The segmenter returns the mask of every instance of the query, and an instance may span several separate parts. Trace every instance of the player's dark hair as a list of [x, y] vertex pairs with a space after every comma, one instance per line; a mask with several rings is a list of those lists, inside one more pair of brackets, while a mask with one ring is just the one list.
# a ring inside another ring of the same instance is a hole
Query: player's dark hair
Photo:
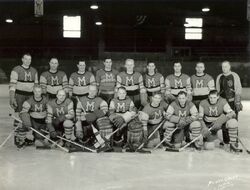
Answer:
[[22, 59], [25, 55], [28, 56], [32, 57], [30, 53], [28, 52], [27, 52], [23, 54]]
[[218, 91], [216, 90], [211, 90], [209, 93], [209, 95], [218, 95]]
[[121, 89], [125, 91], [126, 91], [126, 88], [122, 86], [118, 88], [118, 91]]
[[183, 91], [180, 91], [178, 94], [178, 96], [183, 95], [187, 96], [187, 92]]
[[[148, 61], [147, 63], [147, 67], [150, 63], [153, 63], [155, 66], [154, 72], [157, 73], [158, 71], [156, 67], [156, 65], [154, 61]], [[148, 73], [148, 69], [146, 69], [146, 73]]]

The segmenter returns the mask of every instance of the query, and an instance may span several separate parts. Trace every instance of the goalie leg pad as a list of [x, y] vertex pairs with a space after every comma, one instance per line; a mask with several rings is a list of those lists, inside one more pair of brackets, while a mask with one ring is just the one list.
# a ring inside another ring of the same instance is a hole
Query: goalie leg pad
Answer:
[[127, 142], [133, 146], [133, 147], [137, 147], [142, 143], [143, 137], [143, 127], [142, 123], [138, 117], [135, 118], [131, 121], [128, 123], [128, 137]]
[[104, 117], [97, 119], [96, 123], [98, 128], [99, 128], [99, 131], [102, 138], [103, 138], [108, 135], [112, 133], [113, 132], [113, 128], [111, 122], [108, 117]]
[[238, 129], [238, 121], [235, 119], [231, 119], [227, 121], [226, 126], [226, 127], [228, 130], [229, 135], [230, 143], [236, 143], [237, 139]]

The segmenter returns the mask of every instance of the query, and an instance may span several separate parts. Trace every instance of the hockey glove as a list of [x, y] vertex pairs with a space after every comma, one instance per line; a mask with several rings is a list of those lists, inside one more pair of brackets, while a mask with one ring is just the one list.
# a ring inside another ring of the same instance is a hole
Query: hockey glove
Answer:
[[116, 127], [120, 128], [125, 122], [125, 121], [123, 117], [118, 115], [118, 116], [113, 119], [113, 122]]
[[86, 121], [88, 124], [92, 124], [95, 120], [96, 122], [97, 117], [95, 113], [90, 113], [86, 114], [85, 118], [86, 116]]

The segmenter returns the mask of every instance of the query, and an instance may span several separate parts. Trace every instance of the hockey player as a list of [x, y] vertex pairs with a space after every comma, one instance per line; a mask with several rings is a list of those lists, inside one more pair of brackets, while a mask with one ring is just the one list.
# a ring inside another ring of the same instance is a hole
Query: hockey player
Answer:
[[240, 79], [237, 73], [231, 71], [231, 66], [229, 61], [225, 61], [223, 62], [222, 63], [222, 69], [223, 73], [218, 76], [216, 80], [216, 88], [222, 98], [225, 98], [228, 102], [230, 106], [235, 112], [237, 114], [242, 110], [241, 97], [242, 87]]
[[95, 78], [93, 74], [91, 72], [87, 71], [86, 70], [86, 65], [85, 61], [79, 61], [78, 65], [77, 63], [78, 71], [73, 73], [72, 73], [69, 79], [69, 96], [76, 96], [80, 97], [83, 96], [87, 96], [90, 84], [91, 85], [95, 85]]
[[64, 89], [67, 94], [68, 90], [68, 79], [66, 74], [65, 73], [65, 72], [58, 70], [59, 63], [57, 58], [51, 58], [49, 64], [50, 68], [49, 71], [46, 71], [41, 74], [40, 79], [40, 85], [41, 85], [43, 90], [43, 94], [45, 94], [47, 95], [49, 99], [55, 99], [57, 95], [57, 91], [61, 89]]
[[112, 122], [114, 125], [114, 131], [118, 128], [122, 129], [118, 131], [114, 136], [114, 146], [120, 146], [122, 147], [127, 141], [127, 125], [132, 119], [134, 115], [135, 117], [136, 111], [135, 113], [136, 109], [135, 106], [133, 102], [127, 95], [126, 89], [123, 87], [119, 87], [117, 93], [117, 97], [111, 100], [109, 107], [109, 112], [110, 116], [109, 117]]
[[94, 125], [99, 131], [102, 137], [104, 137], [109, 134], [112, 133], [112, 126], [108, 118], [106, 117], [105, 117], [108, 111], [108, 106], [106, 102], [101, 98], [96, 96], [97, 94], [97, 90], [96, 86], [89, 86], [89, 91], [88, 96], [86, 96], [80, 97], [78, 103], [77, 101], [76, 116], [77, 120], [76, 127], [76, 137], [78, 141], [79, 142], [92, 146], [95, 140], [95, 136], [93, 132], [93, 129], [91, 125]]
[[[170, 148], [179, 147], [183, 144], [181, 143], [186, 140], [186, 141], [191, 140], [199, 136], [201, 131], [201, 125], [199, 121], [197, 121], [198, 119], [198, 111], [195, 105], [191, 102], [187, 100], [187, 93], [181, 90], [178, 94], [177, 99], [169, 105], [169, 106], [166, 113], [166, 119], [168, 120], [165, 124], [166, 129], [164, 135], [166, 137], [165, 145], [169, 147]], [[198, 141], [194, 144], [195, 148], [200, 148], [199, 142]], [[172, 132], [176, 127], [178, 128], [174, 134], [172, 136], [170, 135]], [[172, 143], [171, 145], [172, 139], [173, 141], [175, 145], [175, 147]]]
[[[53, 99], [47, 103], [47, 115], [46, 120], [48, 129], [50, 134], [50, 138], [53, 140], [57, 140], [57, 136], [61, 136], [65, 133], [65, 138], [70, 140], [72, 135], [73, 129], [73, 119], [75, 114], [73, 108], [73, 103], [70, 99], [66, 98], [66, 93], [63, 89], [59, 89], [61, 90], [58, 90], [56, 95], [56, 99]], [[67, 141], [65, 144], [66, 147], [70, 147], [70, 145]]]
[[[27, 53], [23, 55], [22, 60], [22, 65], [19, 65], [13, 68], [11, 72], [10, 79], [9, 91], [10, 101], [10, 105], [14, 110], [17, 114], [22, 110], [22, 107], [23, 103], [31, 97], [33, 93], [32, 93], [34, 85], [38, 84], [38, 75], [36, 69], [30, 66], [31, 64], [31, 54]], [[16, 137], [21, 135], [22, 131], [16, 130], [16, 134], [14, 138], [15, 139], [15, 143], [18, 147], [18, 137]], [[14, 120], [14, 127], [20, 126], [18, 121]]]
[[[166, 112], [168, 105], [164, 102], [166, 101], [162, 101], [162, 97], [161, 94], [154, 94], [152, 97], [150, 104], [147, 104], [140, 113], [140, 116], [139, 116], [143, 124], [144, 131], [145, 135], [146, 140], [147, 139], [149, 134], [151, 134], [158, 126], [161, 123], [165, 116], [165, 112]], [[148, 141], [147, 146], [148, 148], [152, 148], [156, 146], [160, 141], [160, 133], [158, 132], [162, 131], [163, 128], [161, 127]]]
[[166, 87], [165, 98], [168, 103], [170, 103], [175, 100], [177, 96], [180, 91], [184, 91], [187, 92], [188, 99], [191, 100], [192, 100], [192, 92], [190, 78], [188, 75], [184, 74], [181, 72], [182, 66], [180, 62], [175, 62], [174, 65], [174, 74], [172, 74], [166, 77], [165, 82]]
[[157, 71], [155, 64], [156, 63], [150, 62], [147, 65], [147, 72], [144, 76], [144, 85], [146, 89], [148, 97], [149, 100], [154, 94], [162, 94], [162, 97], [164, 97], [165, 91], [164, 77], [158, 72]]
[[[23, 125], [20, 129], [19, 143], [19, 147], [23, 146], [25, 141], [26, 133], [27, 131], [32, 132], [28, 130], [32, 127], [39, 131], [39, 132], [43, 133], [42, 129], [46, 131], [46, 121], [45, 123], [46, 115], [46, 107], [47, 101], [46, 97], [42, 96], [42, 90], [41, 86], [34, 86], [33, 91], [33, 97], [31, 97], [23, 103], [22, 109], [20, 113], [20, 117], [22, 121]], [[44, 142], [44, 138], [39, 135], [36, 133], [34, 133], [35, 141], [35, 145], [38, 146], [43, 146], [47, 144]]]
[[[203, 136], [205, 137], [205, 141], [210, 142], [214, 141], [214, 135], [216, 135], [219, 130], [223, 130], [228, 129], [229, 135], [229, 137], [230, 149], [237, 152], [239, 150], [236, 145], [237, 135], [238, 123], [236, 119], [235, 118], [235, 113], [224, 98], [221, 98], [216, 90], [212, 90], [209, 94], [208, 99], [204, 100], [200, 103], [199, 110], [199, 116], [202, 120], [203, 127], [202, 132]], [[205, 147], [206, 149], [210, 149], [214, 147], [214, 144], [209, 143], [205, 143]], [[211, 128], [210, 132], [208, 129]]]
[[[223, 61], [222, 64], [222, 69], [223, 73], [218, 76], [216, 80], [216, 88], [219, 93], [221, 97], [226, 99], [232, 109], [235, 111], [236, 115], [236, 119], [238, 119], [238, 114], [242, 109], [243, 107], [241, 103], [241, 96], [242, 88], [240, 79], [237, 73], [231, 71], [231, 66], [229, 61]], [[228, 144], [229, 142], [229, 136], [227, 128], [226, 130], [223, 130], [223, 137], [224, 143]]]
[[118, 71], [112, 69], [112, 60], [108, 58], [103, 62], [104, 66], [104, 69], [101, 69], [96, 72], [96, 82], [99, 92], [98, 90], [98, 95], [102, 98], [109, 104], [111, 100], [112, 99], [114, 98], [116, 82]]
[[196, 106], [198, 110], [199, 106], [199, 103], [203, 100], [207, 98], [210, 91], [215, 89], [215, 84], [214, 80], [211, 76], [206, 73], [204, 73], [205, 67], [204, 63], [202, 62], [198, 62], [196, 65], [196, 74], [191, 76], [191, 84], [193, 92], [193, 102]]
[[140, 105], [146, 105], [147, 103], [147, 99], [146, 92], [145, 88], [143, 84], [143, 79], [142, 75], [138, 72], [135, 72], [134, 69], [134, 60], [132, 59], [126, 59], [125, 64], [126, 71], [124, 72], [120, 72], [117, 76], [116, 93], [117, 91], [117, 89], [122, 86], [126, 88], [127, 94], [131, 99], [134, 103], [136, 108], [138, 109], [142, 106]]

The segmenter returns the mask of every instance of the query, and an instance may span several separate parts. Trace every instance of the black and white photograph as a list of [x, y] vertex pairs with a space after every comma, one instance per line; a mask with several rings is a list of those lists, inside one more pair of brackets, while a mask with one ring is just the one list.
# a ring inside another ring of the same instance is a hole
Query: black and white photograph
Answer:
[[0, 0], [0, 190], [195, 190], [250, 190], [250, 0]]

